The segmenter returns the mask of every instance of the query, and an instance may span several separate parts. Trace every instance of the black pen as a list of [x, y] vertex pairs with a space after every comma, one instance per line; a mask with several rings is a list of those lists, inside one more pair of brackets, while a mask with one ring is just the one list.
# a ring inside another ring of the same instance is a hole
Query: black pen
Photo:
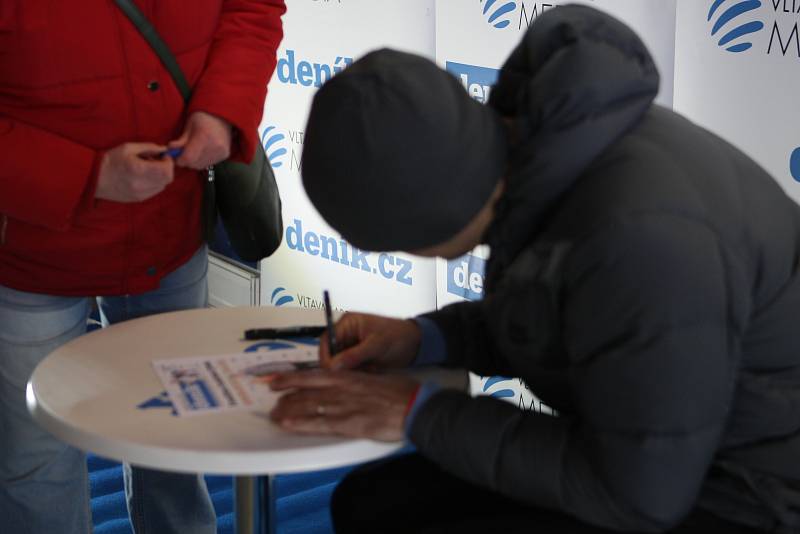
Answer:
[[329, 351], [330, 357], [336, 354], [336, 342], [334, 324], [333, 324], [329, 293], [326, 289], [323, 293], [325, 309], [325, 315], [328, 333]]
[[286, 339], [304, 337], [317, 337], [321, 335], [326, 328], [322, 326], [292, 326], [294, 327], [271, 328], [259, 328], [249, 329], [244, 331], [244, 339], [249, 340], [274, 339]]

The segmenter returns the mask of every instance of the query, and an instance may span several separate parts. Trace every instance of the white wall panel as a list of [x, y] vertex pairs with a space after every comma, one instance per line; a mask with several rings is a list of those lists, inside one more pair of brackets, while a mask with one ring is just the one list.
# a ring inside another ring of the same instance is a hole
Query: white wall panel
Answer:
[[795, 200], [800, 199], [800, 80], [800, 0], [771, 0], [744, 2], [733, 0], [678, 0], [675, 108], [693, 120], [731, 141], [766, 168]]
[[[320, 84], [367, 51], [386, 46], [434, 57], [434, 0], [350, 0], [334, 1], [288, 0], [284, 23], [285, 38], [279, 51], [278, 66], [271, 82], [261, 129], [264, 143], [274, 168], [284, 204], [285, 239], [278, 252], [261, 264], [263, 305], [277, 304], [319, 308], [323, 289], [330, 288], [334, 308], [365, 311], [406, 317], [435, 308], [435, 262], [401, 254], [368, 254], [353, 248], [325, 223], [307, 199], [300, 180], [300, 165], [305, 125], [312, 97]], [[361, 199], [353, 198], [352, 209], [357, 210]]]

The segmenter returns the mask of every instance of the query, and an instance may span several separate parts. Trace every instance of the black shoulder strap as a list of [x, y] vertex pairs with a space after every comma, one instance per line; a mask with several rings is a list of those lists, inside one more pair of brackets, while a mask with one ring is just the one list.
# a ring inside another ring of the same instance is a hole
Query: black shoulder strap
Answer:
[[172, 77], [177, 87], [184, 99], [188, 102], [191, 95], [191, 89], [176, 59], [166, 44], [161, 38], [153, 26], [142, 13], [132, 0], [114, 0], [118, 6], [129, 19], [156, 53], [164, 66]]

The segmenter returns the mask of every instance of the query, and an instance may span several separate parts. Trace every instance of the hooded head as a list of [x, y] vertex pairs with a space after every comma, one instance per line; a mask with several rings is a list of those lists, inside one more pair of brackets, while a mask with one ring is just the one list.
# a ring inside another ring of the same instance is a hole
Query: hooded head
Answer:
[[508, 152], [504, 128], [497, 114], [469, 97], [456, 79], [427, 59], [398, 51], [384, 49], [370, 53], [327, 82], [314, 97], [306, 130], [302, 160], [303, 185], [313, 204], [327, 222], [352, 244], [364, 250], [418, 250], [447, 241], [463, 230], [487, 203], [504, 171]]
[[[357, 247], [369, 250], [418, 250], [440, 244], [459, 234], [488, 202], [500, 178], [506, 176], [505, 191], [493, 214], [494, 220], [484, 236], [493, 249], [488, 279], [501, 270], [539, 228], [553, 206], [595, 158], [640, 121], [658, 92], [659, 77], [652, 58], [639, 37], [623, 23], [591, 7], [565, 5], [538, 17], [503, 66], [488, 107], [471, 100], [455, 78], [421, 57], [390, 50], [372, 52], [326, 83], [315, 96], [307, 126], [303, 155], [303, 183], [311, 200], [327, 222]], [[501, 116], [513, 126], [514, 147], [509, 147]]]

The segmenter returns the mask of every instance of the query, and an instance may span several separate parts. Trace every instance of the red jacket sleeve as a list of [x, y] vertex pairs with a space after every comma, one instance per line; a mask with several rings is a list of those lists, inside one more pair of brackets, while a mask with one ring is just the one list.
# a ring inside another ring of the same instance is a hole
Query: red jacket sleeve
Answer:
[[[94, 195], [97, 175], [97, 163], [101, 154], [95, 150], [35, 127], [0, 116], [0, 174], [0, 212], [14, 219], [56, 230], [67, 230], [70, 226], [74, 215], [84, 204], [89, 205]], [[58, 176], [59, 180], [53, 180], [53, 176]]]
[[258, 141], [257, 129], [261, 119], [268, 83], [276, 67], [276, 54], [283, 35], [281, 17], [286, 8], [283, 0], [225, 0], [219, 24], [215, 34], [204, 72], [194, 89], [188, 112], [204, 111], [220, 117], [233, 124], [238, 131], [238, 141], [232, 148], [232, 159], [251, 161]]

